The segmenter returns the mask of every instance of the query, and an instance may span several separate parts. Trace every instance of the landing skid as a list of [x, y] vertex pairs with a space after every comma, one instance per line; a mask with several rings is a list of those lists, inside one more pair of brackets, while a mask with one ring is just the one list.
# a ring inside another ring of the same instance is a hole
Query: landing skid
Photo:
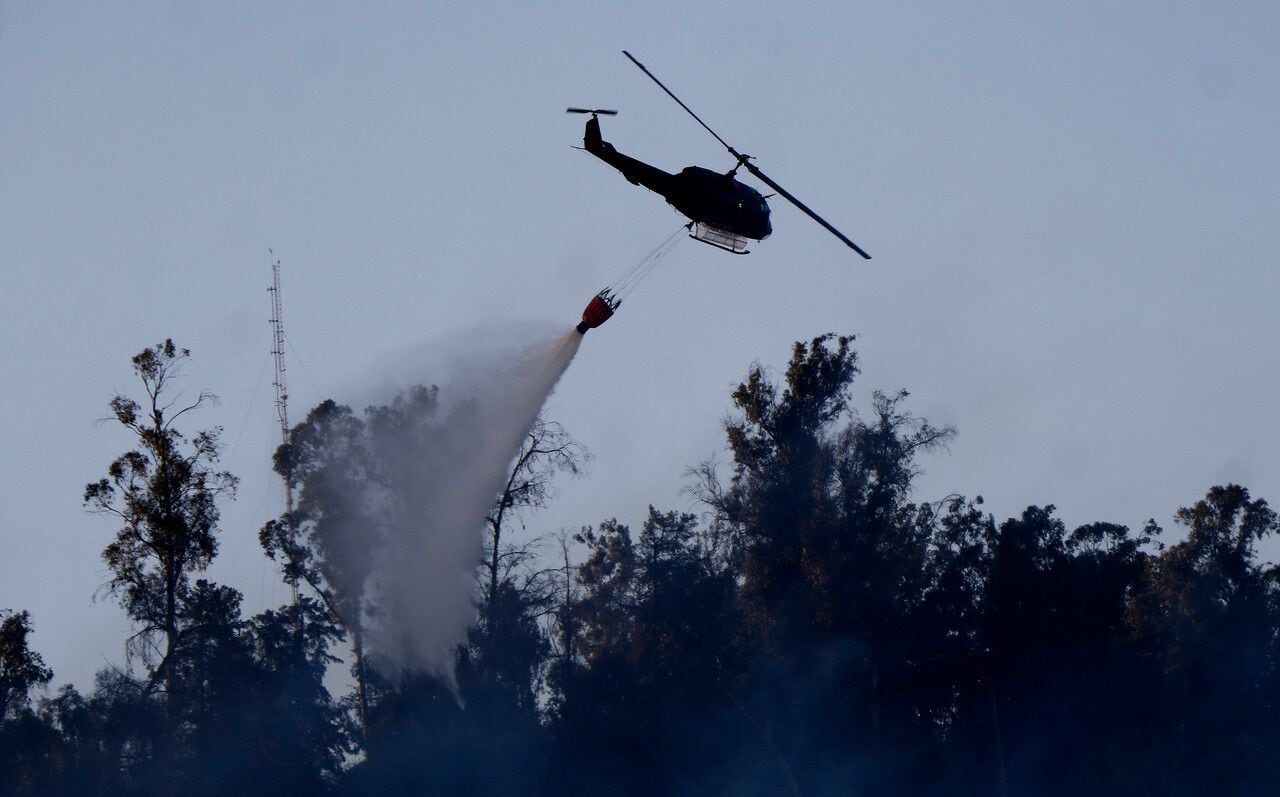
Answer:
[[697, 237], [696, 235], [690, 234], [688, 237], [711, 246], [731, 253], [737, 255], [745, 255], [750, 254], [750, 251], [745, 249], [737, 249], [702, 238]]
[[690, 231], [689, 237], [698, 241], [737, 255], [745, 255], [751, 253], [745, 248], [748, 238], [699, 222], [694, 222], [687, 226]]

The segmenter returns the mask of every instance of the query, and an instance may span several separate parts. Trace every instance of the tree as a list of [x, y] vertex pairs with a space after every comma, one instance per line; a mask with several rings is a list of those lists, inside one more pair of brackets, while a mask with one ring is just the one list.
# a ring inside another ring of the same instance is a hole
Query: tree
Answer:
[[301, 596], [291, 605], [256, 615], [245, 629], [257, 668], [250, 696], [253, 702], [255, 748], [250, 759], [258, 765], [259, 783], [274, 784], [273, 788], [260, 787], [263, 792], [311, 793], [335, 782], [341, 775], [345, 757], [356, 752], [357, 735], [349, 726], [346, 715], [323, 684], [328, 666], [338, 660], [327, 652], [331, 640], [341, 632], [333, 627], [329, 610], [312, 597]]
[[[910, 748], [921, 724], [910, 688], [924, 649], [917, 621], [928, 585], [929, 527], [919, 524], [910, 492], [920, 454], [944, 445], [955, 433], [948, 427], [935, 427], [903, 409], [907, 393], [873, 393], [872, 416], [866, 420], [850, 409], [850, 388], [859, 371], [851, 337], [827, 334], [796, 346], [780, 384], [761, 365], [755, 365], [732, 395], [736, 413], [725, 425], [734, 468], [731, 484], [723, 488], [705, 466], [701, 492], [715, 514], [715, 523], [741, 552], [741, 593], [749, 628], [762, 653], [756, 666], [763, 690], [785, 689], [772, 704], [780, 708], [781, 733], [812, 758], [797, 771], [820, 771], [852, 756], [869, 761], [866, 771], [889, 771], [881, 753], [890, 748]], [[812, 727], [841, 727], [842, 733], [810, 738]]]
[[[634, 537], [629, 527], [612, 519], [582, 530], [576, 540], [587, 547], [587, 558], [576, 570], [582, 594], [560, 613], [573, 619], [560, 628], [574, 637], [560, 642], [562, 649], [581, 653], [580, 667], [568, 656], [556, 662], [554, 684], [560, 688], [553, 719], [564, 761], [556, 786], [582, 792], [651, 793], [711, 766], [722, 765], [735, 754], [705, 749], [707, 720], [725, 712], [743, 668], [742, 628], [737, 621], [736, 584], [732, 573], [718, 566], [723, 560], [691, 513], [659, 512], [650, 506], [647, 519]], [[743, 725], [734, 717], [728, 727], [739, 733]]]
[[486, 519], [487, 531], [481, 574], [483, 585], [479, 605], [479, 623], [468, 631], [468, 643], [460, 660], [459, 679], [470, 682], [469, 703], [484, 692], [490, 699], [500, 701], [514, 714], [535, 722], [538, 714], [537, 696], [551, 644], [539, 620], [550, 611], [555, 599], [554, 570], [538, 568], [537, 559], [542, 542], [538, 539], [519, 545], [506, 541], [507, 523], [543, 507], [551, 495], [553, 478], [562, 471], [577, 476], [591, 456], [561, 425], [539, 414], [526, 434], [503, 487]]
[[214, 470], [218, 460], [220, 428], [203, 431], [188, 440], [174, 425], [183, 416], [216, 398], [203, 390], [190, 403], [181, 404], [181, 393], [171, 395], [182, 365], [191, 355], [167, 340], [132, 357], [133, 370], [141, 382], [145, 396], [143, 404], [119, 393], [109, 402], [114, 419], [135, 436], [137, 447], [116, 459], [108, 468], [108, 477], [86, 485], [83, 502], [92, 511], [113, 516], [123, 525], [102, 555], [112, 575], [107, 587], [139, 627], [128, 646], [150, 670], [149, 689], [163, 684], [167, 705], [172, 706], [174, 695], [174, 661], [188, 627], [182, 616], [191, 596], [190, 575], [204, 570], [216, 555], [220, 499], [233, 497], [237, 481], [230, 473]]
[[1203, 499], [1176, 512], [1175, 521], [1186, 529], [1186, 538], [1149, 560], [1136, 588], [1127, 614], [1137, 650], [1151, 668], [1151, 680], [1156, 689], [1151, 714], [1164, 735], [1165, 748], [1155, 760], [1176, 769], [1182, 781], [1200, 792], [1263, 793], [1271, 788], [1280, 771], [1268, 749], [1280, 740], [1274, 717], [1280, 709], [1280, 647], [1280, 569], [1259, 559], [1258, 544], [1280, 531], [1280, 520], [1265, 500], [1252, 498], [1246, 487], [1230, 484], [1211, 488]]
[[829, 428], [847, 412], [849, 387], [858, 370], [851, 337], [824, 335], [807, 344], [796, 342], [781, 390], [761, 365], [755, 365], [731, 396], [739, 415], [725, 424], [734, 466], [732, 489], [721, 493], [721, 501], [713, 508], [742, 530], [744, 540], [743, 593], [754, 625], [776, 641], [812, 636], [830, 620], [830, 608], [824, 596], [826, 582], [817, 570], [828, 563], [811, 547], [831, 524], [837, 509], [832, 499], [833, 465]]
[[28, 611], [16, 612], [0, 611], [0, 735], [0, 793], [40, 793], [46, 789], [57, 763], [58, 738], [55, 730], [31, 709], [31, 692], [49, 683], [53, 676], [38, 653], [30, 649], [27, 641], [32, 628]]
[[504, 558], [524, 558], [524, 551], [510, 546], [503, 548], [504, 525], [510, 515], [543, 508], [551, 494], [551, 484], [556, 474], [562, 472], [577, 476], [592, 456], [581, 444], [573, 440], [561, 424], [548, 420], [540, 412], [525, 437], [505, 485], [486, 519], [488, 530], [484, 568], [487, 576], [486, 602], [491, 604], [495, 601], [504, 572], [509, 572], [511, 567], [504, 567]]
[[[277, 449], [274, 458], [275, 471], [287, 480], [287, 488], [296, 491], [297, 503], [293, 513], [267, 523], [258, 535], [266, 555], [282, 563], [285, 581], [295, 588], [306, 587], [314, 594], [327, 616], [322, 625], [337, 637], [342, 629], [349, 635], [353, 658], [352, 669], [356, 685], [356, 715], [362, 733], [367, 732], [368, 697], [365, 649], [366, 582], [373, 568], [375, 551], [383, 533], [388, 489], [372, 448], [368, 426], [347, 407], [327, 399], [310, 411], [304, 421], [290, 430], [288, 442]], [[323, 664], [325, 646], [315, 649], [316, 660], [309, 665]], [[307, 637], [306, 631], [293, 635], [295, 641]], [[300, 609], [294, 613], [299, 621], [306, 614]], [[422, 400], [435, 402], [433, 391]]]
[[31, 691], [48, 684], [53, 674], [45, 665], [39, 653], [29, 649], [28, 637], [32, 631], [29, 612], [18, 612], [2, 611], [0, 623], [0, 724], [13, 720], [30, 710]]
[[553, 722], [562, 714], [567, 697], [576, 692], [577, 677], [582, 668], [579, 652], [581, 622], [578, 616], [579, 601], [576, 588], [575, 567], [572, 560], [571, 543], [575, 540], [565, 528], [555, 537], [559, 553], [552, 583], [554, 593], [551, 602], [549, 638], [552, 646], [546, 680], [549, 696], [548, 713]]

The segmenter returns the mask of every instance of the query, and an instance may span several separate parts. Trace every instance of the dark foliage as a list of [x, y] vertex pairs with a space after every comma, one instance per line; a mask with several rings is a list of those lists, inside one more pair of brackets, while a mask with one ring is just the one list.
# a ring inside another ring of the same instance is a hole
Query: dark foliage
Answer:
[[[1263, 795], [1280, 786], [1280, 570], [1259, 558], [1259, 544], [1280, 531], [1276, 512], [1239, 485], [1217, 486], [1177, 514], [1170, 539], [1153, 520], [1138, 531], [1102, 521], [1070, 530], [1047, 504], [998, 522], [975, 496], [921, 502], [911, 494], [921, 457], [954, 435], [909, 413], [907, 393], [873, 393], [867, 418], [850, 409], [857, 362], [850, 337], [823, 336], [797, 346], [780, 378], [756, 365], [734, 392], [726, 432], [733, 468], [722, 480], [713, 462], [695, 470], [699, 514], [652, 509], [637, 530], [613, 518], [562, 537], [553, 557], [539, 543], [515, 545], [506, 523], [541, 506], [557, 472], [576, 473], [587, 455], [559, 426], [543, 421], [531, 432], [489, 517], [486, 556], [477, 565], [475, 624], [458, 650], [456, 685], [419, 675], [388, 682], [367, 664], [362, 638], [370, 546], [399, 487], [377, 455], [379, 436], [408, 434], [404, 401], [434, 408], [435, 390], [422, 388], [361, 418], [331, 401], [317, 406], [277, 453], [276, 468], [297, 491], [296, 509], [263, 528], [262, 542], [298, 595], [290, 604], [245, 620], [236, 591], [196, 578], [217, 551], [218, 501], [235, 483], [216, 470], [217, 431], [186, 439], [164, 391], [184, 353], [168, 341], [134, 358], [148, 400], [114, 399], [113, 414], [139, 441], [85, 495], [89, 507], [117, 516], [122, 529], [104, 554], [113, 576], [108, 586], [138, 625], [131, 647], [142, 672], [103, 671], [88, 696], [68, 686], [46, 694], [52, 675], [28, 643], [30, 616], [6, 612], [0, 625], [0, 794], [540, 794]], [[356, 690], [336, 702], [325, 686], [340, 642], [349, 643]]]

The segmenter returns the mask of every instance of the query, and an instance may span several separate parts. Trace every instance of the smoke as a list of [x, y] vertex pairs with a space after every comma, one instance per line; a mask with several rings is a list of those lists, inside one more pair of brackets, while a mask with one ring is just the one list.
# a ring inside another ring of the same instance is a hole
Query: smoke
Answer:
[[[473, 602], [476, 566], [482, 554], [485, 519], [503, 485], [525, 435], [577, 351], [583, 336], [571, 329], [563, 334], [526, 336], [523, 344], [493, 345], [492, 333], [454, 349], [436, 383], [439, 393], [423, 392], [397, 400], [398, 422], [391, 434], [373, 435], [377, 458], [390, 468], [395, 480], [396, 507], [374, 558], [368, 589], [372, 599], [368, 625], [370, 649], [380, 670], [392, 677], [421, 672], [432, 673], [454, 688], [455, 650], [475, 616]], [[411, 368], [417, 375], [430, 378], [431, 374]]]

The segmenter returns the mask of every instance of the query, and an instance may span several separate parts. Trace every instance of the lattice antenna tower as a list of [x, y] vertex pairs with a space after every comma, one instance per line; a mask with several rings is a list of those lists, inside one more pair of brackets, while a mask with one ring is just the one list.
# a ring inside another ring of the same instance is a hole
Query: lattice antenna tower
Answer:
[[[268, 251], [272, 258], [272, 285], [268, 290], [271, 302], [271, 315], [270, 322], [273, 334], [273, 348], [271, 353], [274, 359], [275, 373], [276, 408], [281, 430], [282, 444], [287, 445], [289, 441], [289, 428], [287, 403], [288, 397], [286, 378], [285, 335], [283, 323], [281, 281], [280, 275], [281, 263], [274, 255], [273, 249]], [[285, 489], [286, 511], [291, 517], [293, 510], [293, 495], [291, 474], [285, 473]]]

